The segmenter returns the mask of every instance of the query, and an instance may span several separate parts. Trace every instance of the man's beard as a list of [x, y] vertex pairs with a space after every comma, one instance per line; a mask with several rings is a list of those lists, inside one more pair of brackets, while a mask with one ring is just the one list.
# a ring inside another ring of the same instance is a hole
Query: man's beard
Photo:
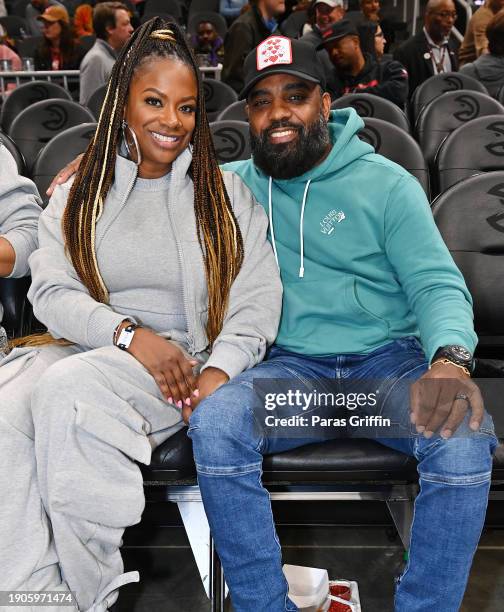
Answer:
[[[275, 179], [289, 179], [300, 176], [315, 166], [323, 157], [330, 143], [330, 137], [327, 122], [321, 113], [317, 120], [305, 127], [301, 127], [285, 121], [274, 122], [269, 128], [256, 137], [250, 129], [250, 143], [254, 164], [267, 175]], [[295, 129], [299, 135], [295, 140], [287, 143], [273, 144], [269, 141], [268, 136], [271, 131], [278, 128]]]

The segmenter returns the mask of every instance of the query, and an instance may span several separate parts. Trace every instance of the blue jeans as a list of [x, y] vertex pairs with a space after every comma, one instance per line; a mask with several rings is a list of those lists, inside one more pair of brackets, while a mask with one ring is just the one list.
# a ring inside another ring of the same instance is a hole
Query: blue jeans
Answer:
[[[298, 610], [287, 595], [288, 587], [282, 571], [281, 550], [274, 524], [269, 496], [261, 483], [262, 455], [288, 450], [316, 440], [265, 436], [258, 425], [257, 410], [258, 398], [253, 385], [254, 379], [278, 378], [302, 381], [318, 379], [368, 379], [382, 379], [380, 414], [412, 434], [377, 441], [418, 459], [420, 492], [416, 500], [411, 536], [409, 561], [397, 585], [395, 600], [395, 612], [417, 612], [429, 610], [458, 612], [464, 593], [472, 561], [483, 527], [489, 491], [492, 465], [491, 456], [497, 444], [491, 417], [486, 413], [480, 432], [471, 432], [466, 418], [452, 438], [445, 440], [436, 434], [430, 439], [416, 434], [409, 419], [409, 382], [420, 377], [427, 369], [426, 357], [415, 338], [404, 338], [390, 343], [367, 355], [340, 355], [324, 357], [308, 357], [273, 347], [266, 361], [233, 379], [201, 403], [191, 417], [189, 435], [192, 439], [199, 484], [205, 508], [236, 612], [281, 612]], [[292, 408], [285, 407], [285, 416], [292, 415]]]

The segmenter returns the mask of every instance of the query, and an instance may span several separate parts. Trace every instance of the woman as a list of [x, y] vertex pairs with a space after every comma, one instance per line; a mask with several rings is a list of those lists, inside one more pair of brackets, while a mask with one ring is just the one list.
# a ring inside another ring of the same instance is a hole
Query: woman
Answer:
[[365, 53], [371, 54], [377, 61], [381, 60], [384, 54], [384, 48], [387, 41], [379, 23], [367, 21], [358, 25], [357, 29], [359, 36], [361, 48], [364, 54]]
[[67, 10], [62, 5], [51, 5], [37, 19], [42, 21], [43, 25], [43, 39], [39, 47], [35, 51], [34, 56], [35, 70], [77, 70], [86, 52], [85, 49], [75, 42]]
[[206, 118], [201, 79], [183, 34], [176, 25], [155, 17], [136, 31], [121, 52], [113, 69], [95, 136], [85, 154], [73, 184], [58, 186], [39, 223], [39, 248], [30, 259], [32, 282], [30, 297], [37, 317], [51, 333], [11, 352], [0, 367], [0, 490], [9, 503], [2, 506], [0, 561], [0, 590], [74, 589], [79, 610], [103, 611], [116, 600], [118, 586], [139, 579], [136, 572], [124, 574], [119, 548], [124, 527], [139, 522], [144, 505], [141, 474], [136, 462], [149, 464], [152, 449], [181, 428], [198, 402], [232, 377], [260, 361], [277, 331], [282, 289], [267, 237], [267, 217], [237, 175], [219, 171]]

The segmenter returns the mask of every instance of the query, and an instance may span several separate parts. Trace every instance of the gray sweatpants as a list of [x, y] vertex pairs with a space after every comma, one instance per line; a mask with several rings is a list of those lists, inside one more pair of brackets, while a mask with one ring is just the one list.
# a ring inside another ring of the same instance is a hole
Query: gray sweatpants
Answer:
[[[117, 598], [117, 589], [122, 585], [139, 579], [137, 571], [125, 574], [119, 549], [125, 527], [138, 523], [145, 505], [142, 478], [137, 462], [149, 464], [152, 449], [183, 427], [180, 410], [163, 399], [153, 378], [134, 357], [112, 346], [84, 352], [78, 347], [49, 346], [39, 349], [16, 349], [0, 365], [0, 590], [75, 590], [79, 610], [97, 612], [105, 611]], [[28, 612], [30, 608], [20, 607], [19, 612]]]

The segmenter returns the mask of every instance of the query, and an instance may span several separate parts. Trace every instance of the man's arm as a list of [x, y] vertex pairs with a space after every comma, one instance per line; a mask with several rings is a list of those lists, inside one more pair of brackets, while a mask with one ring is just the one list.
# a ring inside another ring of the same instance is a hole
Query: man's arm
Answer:
[[435, 224], [425, 193], [417, 180], [410, 176], [401, 176], [390, 193], [385, 214], [385, 247], [388, 258], [395, 270], [419, 326], [421, 341], [429, 362], [438, 348], [448, 345], [461, 345], [473, 353], [477, 342], [473, 322], [472, 299], [462, 275], [455, 264]]
[[[431, 362], [438, 348], [450, 345], [461, 345], [473, 353], [477, 342], [473, 324], [472, 299], [461, 274], [454, 262], [436, 226], [423, 189], [413, 177], [401, 177], [390, 194], [385, 216], [385, 232], [386, 252], [396, 272], [417, 320], [422, 344], [428, 361]], [[411, 421], [419, 432], [429, 439], [437, 430], [443, 438], [448, 438], [456, 431], [470, 408], [471, 414], [469, 425], [472, 430], [478, 430], [484, 417], [483, 401], [478, 387], [461, 368], [451, 364], [438, 362], [421, 377], [411, 388]]]
[[33, 182], [19, 175], [13, 158], [4, 146], [0, 144], [0, 276], [22, 277], [28, 275], [28, 257], [37, 247], [37, 229], [38, 219], [41, 212], [39, 195]]

